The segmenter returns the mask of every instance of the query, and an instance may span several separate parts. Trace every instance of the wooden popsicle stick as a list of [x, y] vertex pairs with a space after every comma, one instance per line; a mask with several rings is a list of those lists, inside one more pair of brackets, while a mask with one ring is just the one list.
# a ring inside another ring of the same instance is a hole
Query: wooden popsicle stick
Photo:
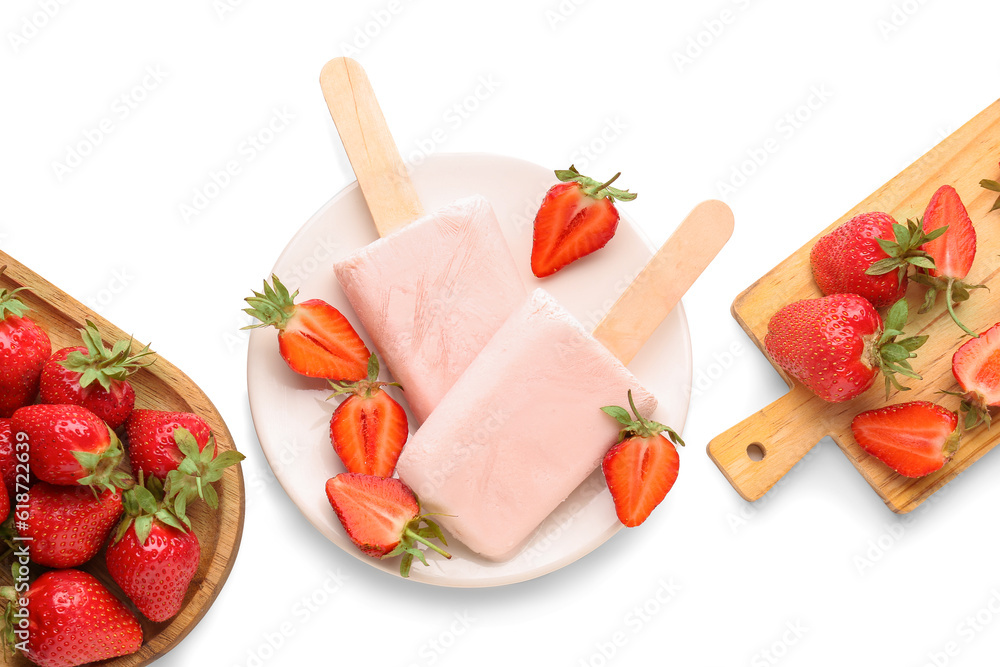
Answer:
[[814, 447], [819, 440], [832, 432], [829, 424], [820, 418], [803, 419], [802, 414], [811, 414], [815, 395], [801, 385], [795, 383], [790, 392], [712, 440], [707, 447], [708, 454], [739, 494], [748, 501], [755, 501], [762, 496]]
[[385, 236], [415, 220], [423, 214], [423, 209], [378, 103], [364, 69], [353, 59], [342, 57], [328, 61], [320, 73], [320, 84], [327, 104], [380, 236]]
[[620, 297], [594, 330], [593, 335], [625, 365], [629, 363], [698, 277], [715, 257], [732, 235], [734, 224], [733, 213], [725, 203], [715, 200], [709, 200], [697, 205], [679, 226]]

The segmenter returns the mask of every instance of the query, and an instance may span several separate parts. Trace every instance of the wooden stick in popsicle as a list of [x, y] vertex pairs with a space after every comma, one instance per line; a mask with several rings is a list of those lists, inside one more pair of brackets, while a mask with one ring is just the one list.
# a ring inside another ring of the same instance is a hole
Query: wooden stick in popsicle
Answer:
[[696, 206], [674, 232], [620, 297], [594, 330], [593, 335], [626, 366], [730, 238], [733, 231], [734, 221], [732, 211], [724, 202], [709, 199]]
[[328, 61], [321, 71], [320, 84], [329, 109], [375, 223], [379, 235], [383, 237], [419, 218], [423, 213], [423, 209], [373, 91], [364, 69], [353, 59], [341, 57]]

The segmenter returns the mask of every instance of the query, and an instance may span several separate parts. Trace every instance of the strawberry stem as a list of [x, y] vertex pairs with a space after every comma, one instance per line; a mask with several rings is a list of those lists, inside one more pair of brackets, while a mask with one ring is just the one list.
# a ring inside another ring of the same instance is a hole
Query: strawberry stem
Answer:
[[406, 527], [405, 532], [407, 536], [421, 543], [448, 559], [452, 558], [452, 555], [411, 529]]
[[953, 306], [952, 293], [955, 279], [949, 277], [947, 281], [946, 292], [946, 307], [953, 321], [964, 331], [969, 335], [975, 338], [980, 337], [976, 333], [972, 331], [958, 319], [954, 311]]
[[592, 191], [593, 193], [597, 193], [611, 185], [614, 182], [621, 176], [621, 172], [618, 172], [609, 180]]

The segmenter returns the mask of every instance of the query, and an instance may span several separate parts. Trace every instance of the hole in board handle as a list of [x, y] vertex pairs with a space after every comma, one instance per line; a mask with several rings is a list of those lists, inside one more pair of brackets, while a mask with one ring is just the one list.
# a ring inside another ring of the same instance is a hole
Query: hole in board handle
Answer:
[[764, 458], [766, 452], [761, 443], [753, 443], [747, 446], [746, 452], [751, 461], [755, 462], [760, 461]]

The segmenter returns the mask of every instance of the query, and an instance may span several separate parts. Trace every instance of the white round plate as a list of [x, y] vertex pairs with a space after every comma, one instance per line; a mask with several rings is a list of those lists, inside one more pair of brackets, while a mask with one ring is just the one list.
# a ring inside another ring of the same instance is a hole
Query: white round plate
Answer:
[[[615, 237], [606, 247], [541, 281], [532, 275], [529, 263], [534, 215], [547, 189], [556, 182], [551, 169], [513, 158], [479, 154], [434, 155], [412, 170], [412, 179], [426, 211], [431, 211], [461, 197], [479, 193], [491, 201], [529, 293], [535, 286], [547, 289], [591, 331], [653, 254], [650, 244], [624, 213]], [[278, 354], [276, 332], [272, 327], [253, 330], [248, 349], [248, 389], [253, 422], [266, 458], [285, 491], [315, 527], [345, 551], [398, 577], [398, 559], [378, 560], [364, 555], [350, 542], [325, 496], [325, 481], [344, 470], [329, 440], [329, 421], [337, 402], [324, 400], [331, 392], [324, 381], [306, 378], [291, 371]], [[518, 556], [500, 563], [481, 558], [453, 539], [449, 539], [450, 561], [428, 551], [429, 567], [415, 562], [409, 579], [437, 585], [464, 587], [494, 586], [524, 581], [561, 568], [594, 550], [621, 528], [599, 467], [535, 532]], [[330, 200], [293, 237], [276, 262], [272, 272], [291, 290], [299, 290], [298, 299], [320, 298], [333, 305], [348, 318], [374, 350], [334, 276], [333, 262], [378, 238], [364, 199], [355, 181]], [[629, 366], [636, 376], [660, 401], [653, 418], [681, 430], [687, 414], [692, 374], [690, 337], [683, 309], [677, 306]]]

